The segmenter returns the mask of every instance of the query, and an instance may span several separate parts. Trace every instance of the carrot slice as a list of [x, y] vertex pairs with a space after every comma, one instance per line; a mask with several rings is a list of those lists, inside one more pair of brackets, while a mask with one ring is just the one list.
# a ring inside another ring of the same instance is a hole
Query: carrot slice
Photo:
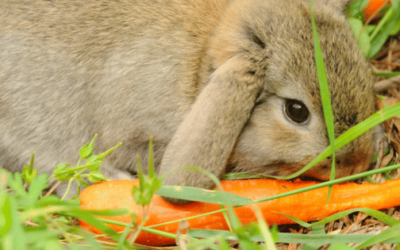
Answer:
[[[334, 185], [329, 204], [326, 203], [328, 187], [318, 189], [278, 199], [255, 204], [261, 211], [268, 224], [293, 224], [293, 220], [274, 212], [279, 212], [290, 215], [305, 221], [319, 220], [335, 213], [354, 208], [368, 207], [375, 209], [382, 209], [400, 205], [400, 179], [396, 180], [389, 180], [382, 184], [376, 184], [366, 183], [362, 184], [346, 183]], [[124, 180], [99, 183], [86, 188], [80, 195], [82, 209], [95, 210], [126, 207], [136, 214], [140, 224], [142, 219], [142, 207], [135, 204], [131, 194], [132, 187], [139, 184], [137, 180], [128, 181]], [[225, 191], [253, 199], [258, 199], [316, 184], [319, 182], [296, 181], [292, 182], [277, 180], [265, 180], [258, 179], [250, 180], [221, 181], [224, 191]], [[164, 201], [160, 196], [155, 195], [151, 202], [145, 226], [153, 225], [189, 217], [220, 209], [219, 205], [206, 203], [195, 202], [185, 205], [174, 205]], [[227, 230], [228, 226], [222, 213], [217, 213], [189, 220], [190, 228], [203, 229], [218, 229]], [[135, 243], [153, 246], [158, 246], [174, 244], [174, 239], [169, 238], [141, 231]], [[234, 209], [242, 223], [246, 224], [257, 220], [252, 205], [248, 205]], [[178, 222], [154, 228], [175, 234], [178, 228]], [[130, 214], [125, 216], [109, 217], [108, 219], [129, 223], [131, 219]], [[80, 220], [81, 227], [86, 228], [96, 233], [102, 232]], [[108, 225], [117, 231], [125, 230], [122, 226]]]

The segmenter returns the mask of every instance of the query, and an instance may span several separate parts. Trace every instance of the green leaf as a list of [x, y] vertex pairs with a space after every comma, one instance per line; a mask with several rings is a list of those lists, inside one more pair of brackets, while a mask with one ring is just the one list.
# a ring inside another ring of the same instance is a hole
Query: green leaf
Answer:
[[20, 173], [19, 172], [15, 172], [14, 174], [9, 172], [8, 175], [8, 179], [7, 177], [8, 186], [16, 193], [17, 197], [27, 197], [27, 193], [24, 187], [23, 181]]
[[393, 36], [400, 32], [400, 19], [398, 19], [398, 21], [394, 23], [392, 29], [390, 33], [391, 36]]
[[356, 247], [355, 249], [365, 249], [365, 248], [373, 245], [376, 244], [387, 241], [387, 240], [400, 237], [400, 224], [398, 224], [369, 239], [364, 242]]
[[88, 177], [89, 181], [93, 183], [97, 183], [102, 181], [106, 181], [107, 179], [101, 172], [97, 170], [94, 170], [90, 172]]
[[87, 144], [83, 146], [79, 151], [80, 156], [82, 159], [86, 159], [90, 157], [92, 155], [93, 151], [93, 146], [89, 145], [91, 144]]
[[5, 235], [10, 229], [12, 224], [11, 220], [12, 220], [11, 210], [11, 206], [10, 201], [8, 196], [4, 191], [0, 190], [0, 236], [3, 235]]
[[392, 1], [392, 5], [381, 20], [371, 35], [371, 49], [369, 55], [368, 53], [368, 58], [371, 58], [377, 54], [385, 43], [390, 35], [393, 35], [394, 32], [398, 31], [398, 27], [400, 18], [400, 4], [398, 0]]
[[225, 173], [222, 178], [222, 179], [227, 180], [247, 179], [259, 179], [268, 177], [268, 176], [260, 174], [244, 173], [237, 173], [231, 172], [229, 173]]
[[328, 249], [329, 250], [354, 250], [354, 248], [352, 248], [347, 245], [343, 243], [333, 243], [333, 245], [332, 243]]
[[393, 24], [392, 29], [390, 33], [390, 35], [394, 35], [393, 36], [400, 32], [400, 1], [398, 0], [393, 0], [391, 1], [393, 10], [394, 14], [395, 12], [392, 22], [393, 20]]
[[370, 48], [371, 47], [370, 42], [369, 36], [367, 30], [365, 29], [361, 20], [354, 18], [349, 18], [348, 21], [350, 25], [352, 31], [357, 40], [360, 49], [365, 57], [369, 54]]
[[[320, 224], [318, 225], [314, 225], [311, 227], [313, 236], [314, 235], [325, 235], [325, 226], [324, 224]], [[309, 241], [311, 242], [306, 243], [304, 247], [301, 249], [308, 250], [317, 250], [322, 244], [319, 243], [314, 241]]]
[[42, 249], [47, 250], [62, 250], [64, 249], [60, 243], [57, 239], [50, 239], [46, 241], [45, 242], [45, 247]]
[[210, 203], [226, 205], [245, 205], [252, 204], [254, 200], [240, 196], [222, 191], [211, 190], [207, 190], [193, 187], [183, 186], [169, 186], [163, 185], [156, 193], [162, 196], [180, 199]]
[[85, 145], [80, 149], [79, 153], [81, 158], [83, 159], [87, 159], [92, 156], [94, 146], [94, 142], [97, 136], [97, 134], [95, 134], [95, 135], [91, 142]]
[[258, 225], [255, 223], [251, 223], [247, 225], [241, 225], [232, 231], [237, 235], [239, 241], [239, 245], [241, 249], [261, 249], [261, 248], [258, 244], [254, 243], [252, 239], [251, 238], [252, 235], [259, 235], [260, 231]]
[[47, 173], [42, 173], [36, 178], [32, 179], [31, 185], [29, 187], [28, 195], [31, 200], [35, 200], [35, 201], [41, 196], [43, 191], [47, 188], [49, 187], [49, 185], [47, 181], [48, 175]]
[[221, 238], [219, 240], [219, 250], [230, 250], [231, 248], [230, 246], [225, 239]]
[[70, 165], [71, 164], [65, 163], [57, 165], [54, 169], [54, 177], [60, 181], [66, 181], [70, 179], [74, 174], [73, 172], [65, 172], [65, 171]]
[[391, 226], [394, 226], [400, 224], [400, 222], [388, 215], [384, 213], [374, 209], [368, 208], [355, 208], [357, 209], [352, 209], [340, 212], [323, 219], [317, 222], [312, 223], [311, 226], [314, 226], [320, 224], [325, 224], [333, 221], [338, 220], [343, 217], [355, 212], [362, 212], [369, 215], [370, 216], [375, 218], [382, 222]]
[[[99, 219], [95, 217], [89, 212], [82, 210], [78, 209], [80, 210], [76, 210], [68, 211], [68, 215], [78, 218], [85, 221], [86, 222], [92, 226], [105, 233], [111, 237], [113, 239], [118, 242], [120, 237], [120, 235], [115, 231], [111, 228], [103, 223]], [[124, 246], [128, 249], [132, 249], [129, 244], [126, 240], [124, 242]]]
[[[277, 250], [276, 245], [275, 247], [275, 242], [267, 224], [263, 217], [261, 212], [260, 211], [257, 207], [255, 207], [255, 211], [257, 218], [259, 228], [264, 239], [264, 241], [268, 250]], [[277, 230], [276, 227], [275, 230]]]
[[150, 136], [149, 143], [148, 160], [148, 174], [150, 179], [155, 177], [156, 175], [155, 171], [154, 170], [153, 152], [153, 138], [154, 137]]
[[32, 179], [37, 176], [37, 173], [38, 169], [33, 169], [34, 165], [34, 158], [35, 152], [33, 152], [31, 157], [30, 164], [31, 165], [25, 166], [24, 165], [22, 173], [21, 177], [25, 180], [26, 183], [31, 183]]
[[368, 32], [368, 36], [369, 35], [375, 30], [376, 26], [377, 25], [368, 25], [365, 27], [367, 34]]
[[347, 12], [350, 16], [355, 17], [359, 17], [363, 16], [363, 11], [367, 5], [369, 1], [370, 0], [355, 0], [357, 1], [353, 1], [349, 6], [347, 10]]
[[[344, 243], [361, 243], [371, 238], [375, 237], [375, 235], [365, 234], [332, 234], [318, 235], [306, 234], [278, 233], [278, 240], [275, 242], [286, 243], [302, 243], [315, 242], [321, 245], [323, 244]], [[190, 229], [188, 234], [192, 237], [201, 238], [205, 238], [216, 237], [219, 235], [223, 235], [225, 239], [234, 240], [238, 239], [234, 233], [226, 231], [220, 230], [208, 230]], [[249, 238], [253, 241], [264, 242], [264, 239], [262, 235], [253, 235]], [[400, 238], [393, 238], [386, 241], [385, 243], [400, 243]]]
[[5, 199], [6, 203], [4, 204], [8, 207], [4, 211], [6, 210], [7, 216], [5, 218], [7, 222], [5, 224], [8, 228], [6, 233], [1, 235], [0, 240], [0, 249], [4, 250], [27, 249], [27, 244], [21, 224], [20, 216], [17, 212], [17, 203], [13, 197], [9, 196]]
[[374, 75], [382, 77], [390, 78], [392, 77], [399, 76], [400, 74], [400, 72], [393, 71], [395, 72], [373, 72], [373, 76]]

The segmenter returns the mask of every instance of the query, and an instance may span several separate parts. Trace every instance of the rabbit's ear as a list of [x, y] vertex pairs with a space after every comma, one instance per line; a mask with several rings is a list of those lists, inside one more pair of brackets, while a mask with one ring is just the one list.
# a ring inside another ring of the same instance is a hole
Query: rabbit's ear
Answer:
[[[250, 116], [258, 95], [262, 89], [262, 81], [251, 69], [251, 63], [238, 56], [234, 56], [221, 65], [211, 76], [208, 82], [192, 106], [190, 111], [182, 122], [168, 146], [162, 160], [160, 170], [163, 175], [175, 169], [186, 166], [195, 166], [205, 170], [219, 177], [224, 173], [225, 166], [240, 132]], [[172, 174], [165, 176], [164, 185], [174, 185], [191, 186], [209, 189], [215, 186], [212, 180], [204, 174], [188, 170], [178, 170]], [[166, 199], [173, 203], [184, 203], [180, 200]]]

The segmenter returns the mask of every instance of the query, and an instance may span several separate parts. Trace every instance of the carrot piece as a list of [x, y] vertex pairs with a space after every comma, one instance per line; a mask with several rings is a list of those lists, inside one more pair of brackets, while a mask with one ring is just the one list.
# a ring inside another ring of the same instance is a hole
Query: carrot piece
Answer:
[[377, 11], [380, 9], [383, 4], [389, 0], [370, 0], [367, 6], [364, 10], [365, 20], [366, 20], [371, 16]]
[[[335, 213], [354, 208], [368, 207], [375, 209], [382, 209], [400, 205], [400, 179], [396, 180], [389, 180], [382, 184], [363, 183], [365, 184], [345, 183], [334, 185], [329, 204], [326, 204], [328, 187], [318, 189], [274, 200], [263, 202], [255, 204], [261, 211], [268, 224], [294, 224], [292, 220], [282, 215], [275, 213], [275, 211], [290, 215], [305, 221], [319, 220]], [[142, 207], [135, 204], [131, 194], [132, 187], [139, 184], [137, 180], [128, 181], [120, 180], [95, 184], [85, 189], [80, 195], [82, 208], [95, 210], [126, 207], [136, 214], [138, 218], [138, 223], [141, 223], [142, 213]], [[224, 191], [225, 191], [253, 199], [258, 199], [316, 184], [319, 182], [296, 181], [292, 182], [277, 180], [265, 180], [258, 179], [250, 180], [221, 181]], [[185, 205], [174, 205], [164, 201], [160, 196], [155, 195], [151, 202], [145, 225], [148, 226], [184, 218], [220, 209], [219, 205], [206, 203], [195, 202]], [[227, 230], [228, 228], [222, 212], [202, 217], [188, 220], [190, 228], [205, 229], [218, 229]], [[174, 244], [175, 240], [141, 231], [135, 243], [153, 246], [158, 246]], [[248, 205], [234, 209], [242, 223], [246, 224], [257, 220], [252, 205]], [[154, 228], [175, 234], [178, 228], [178, 222]], [[110, 217], [108, 219], [129, 223], [131, 219], [130, 215]], [[86, 228], [96, 233], [102, 232], [80, 220], [81, 227]], [[125, 227], [110, 225], [115, 231], [122, 231]]]

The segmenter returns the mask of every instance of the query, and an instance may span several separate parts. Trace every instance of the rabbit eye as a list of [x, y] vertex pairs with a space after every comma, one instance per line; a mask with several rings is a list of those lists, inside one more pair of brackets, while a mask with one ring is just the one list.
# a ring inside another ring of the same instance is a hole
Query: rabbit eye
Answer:
[[257, 35], [253, 34], [251, 36], [253, 42], [260, 46], [262, 49], [265, 49], [265, 44]]
[[285, 105], [285, 110], [284, 110], [287, 117], [294, 122], [303, 124], [307, 122], [309, 118], [309, 111], [305, 105], [305, 104], [297, 100], [291, 99], [287, 99]]

